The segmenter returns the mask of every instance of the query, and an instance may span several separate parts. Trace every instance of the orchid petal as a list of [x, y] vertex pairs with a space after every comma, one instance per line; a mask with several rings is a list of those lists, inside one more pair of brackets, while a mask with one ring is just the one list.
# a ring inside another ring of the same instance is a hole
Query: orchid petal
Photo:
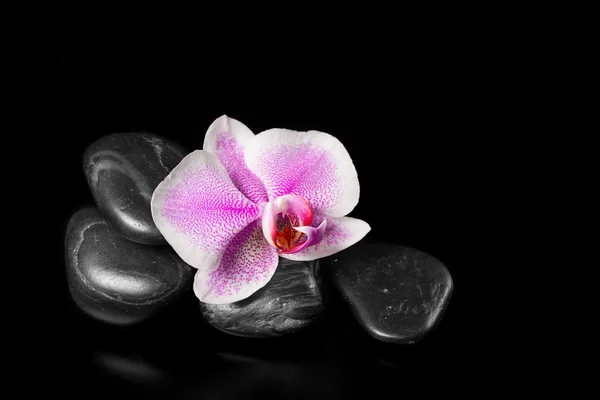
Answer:
[[265, 202], [268, 201], [267, 193], [265, 188], [261, 181], [247, 167], [244, 160], [244, 149], [249, 141], [255, 137], [251, 130], [245, 125], [239, 121], [224, 115], [215, 120], [209, 127], [206, 133], [204, 141], [203, 150], [207, 151], [216, 155], [224, 166], [235, 186], [249, 199], [255, 203]]
[[314, 246], [308, 246], [302, 250], [289, 254], [280, 254], [281, 257], [292, 260], [303, 261], [309, 261], [332, 255], [353, 245], [363, 238], [372, 229], [366, 222], [359, 219], [348, 217], [341, 217], [335, 218], [327, 217], [321, 214], [315, 214], [312, 226], [320, 226], [326, 219], [327, 225], [322, 240]]
[[260, 133], [246, 144], [244, 156], [246, 165], [265, 185], [270, 201], [287, 194], [294, 194], [307, 199], [314, 210], [334, 217], [344, 216], [354, 209], [359, 199], [359, 184], [356, 169], [346, 149], [338, 139], [326, 133], [316, 131], [300, 132], [283, 129], [271, 129]]
[[234, 237], [226, 249], [218, 269], [213, 271], [203, 270], [198, 270], [195, 276], [193, 288], [195, 295], [203, 302], [213, 304], [227, 304], [245, 299], [267, 284], [276, 270], [278, 263], [278, 257], [275, 249], [268, 244], [263, 235], [260, 223], [256, 221], [248, 226]]
[[259, 206], [251, 202], [234, 186], [225, 169], [215, 155], [203, 150], [197, 150], [187, 155], [155, 189], [151, 202], [151, 211], [155, 223], [167, 241], [184, 261], [195, 268], [214, 270], [219, 266], [224, 251], [228, 243], [251, 222], [257, 219], [260, 214]]

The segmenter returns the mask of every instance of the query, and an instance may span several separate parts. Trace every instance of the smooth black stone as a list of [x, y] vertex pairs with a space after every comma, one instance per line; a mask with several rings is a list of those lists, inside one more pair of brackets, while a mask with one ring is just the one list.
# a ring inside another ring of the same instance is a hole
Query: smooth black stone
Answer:
[[323, 266], [330, 270], [335, 285], [349, 304], [353, 313], [359, 322], [370, 335], [381, 341], [399, 343], [416, 343], [437, 326], [450, 299], [453, 287], [453, 283], [450, 273], [440, 261], [425, 253], [414, 249], [391, 244], [377, 243], [360, 243], [326, 259]]
[[85, 208], [76, 212], [69, 221], [65, 239], [65, 254], [67, 275], [70, 291], [75, 302], [85, 313], [106, 322], [120, 325], [136, 323], [146, 319], [177, 299], [191, 287], [193, 279], [193, 268], [186, 264], [168, 246], [149, 246], [129, 241], [115, 231], [96, 208]]
[[143, 244], [168, 244], [154, 223], [151, 215], [150, 204], [153, 192], [158, 185], [181, 160], [185, 155], [185, 151], [176, 144], [158, 136], [144, 133], [118, 133], [100, 138], [89, 146], [84, 153], [83, 161], [84, 171], [95, 202], [98, 208], [111, 222], [117, 231], [129, 239]]
[[235, 303], [220, 305], [200, 303], [202, 315], [212, 326], [229, 334], [248, 337], [266, 337], [281, 336], [295, 332], [311, 324], [323, 309], [321, 289], [321, 280], [318, 261], [304, 262], [292, 261], [280, 258], [279, 265], [271, 280], [262, 288], [246, 299]]

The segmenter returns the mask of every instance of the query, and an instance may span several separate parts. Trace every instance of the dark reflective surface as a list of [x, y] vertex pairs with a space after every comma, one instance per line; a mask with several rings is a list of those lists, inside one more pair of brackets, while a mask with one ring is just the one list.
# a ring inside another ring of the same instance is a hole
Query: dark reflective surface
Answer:
[[[445, 387], [462, 384], [454, 379], [458, 372], [469, 377], [469, 370], [454, 370], [459, 358], [464, 362], [464, 326], [456, 333], [457, 313], [450, 307], [437, 330], [417, 344], [402, 346], [376, 341], [361, 328], [329, 280], [325, 279], [324, 296], [325, 311], [314, 324], [292, 335], [275, 338], [247, 338], [228, 335], [213, 328], [203, 319], [195, 297], [190, 291], [172, 312], [161, 314], [136, 326], [118, 328], [97, 322], [74, 310], [70, 311], [69, 324], [71, 337], [60, 357], [69, 361], [68, 367], [80, 386], [102, 383], [102, 387], [92, 393], [100, 398], [108, 396], [142, 395], [151, 398], [189, 398], [228, 399], [261, 397], [272, 398], [359, 398], [366, 394], [386, 396], [389, 390], [402, 390], [402, 394], [421, 386], [431, 393]], [[75, 397], [79, 389], [67, 385], [66, 392]], [[460, 295], [454, 304], [461, 304]]]
[[[473, 244], [467, 217], [475, 205], [469, 177], [473, 168], [469, 138], [464, 132], [466, 113], [449, 107], [454, 103], [433, 85], [424, 89], [425, 79], [419, 79], [419, 89], [408, 94], [406, 85], [395, 93], [407, 94], [393, 99], [358, 94], [339, 97], [256, 97], [207, 92], [194, 86], [198, 74], [176, 62], [160, 68], [148, 61], [68, 58], [58, 60], [53, 81], [60, 82], [60, 108], [55, 115], [58, 133], [39, 135], [39, 146], [52, 153], [53, 192], [58, 195], [44, 197], [44, 216], [53, 228], [44, 238], [50, 263], [40, 270], [47, 293], [34, 296], [44, 303], [30, 310], [40, 350], [26, 360], [29, 368], [21, 370], [28, 380], [44, 388], [46, 396], [56, 394], [61, 398], [162, 398], [171, 399], [270, 398], [405, 398], [442, 391], [461, 394], [473, 381], [480, 364], [474, 363], [472, 342], [481, 332], [475, 328], [473, 306], [476, 302], [466, 297], [467, 279], [478, 271], [466, 266]], [[232, 336], [216, 330], [203, 320], [196, 298], [190, 290], [174, 307], [136, 326], [114, 327], [95, 320], [80, 312], [72, 303], [66, 279], [63, 246], [67, 220], [74, 210], [94, 202], [81, 167], [82, 152], [96, 139], [115, 132], [151, 131], [174, 140], [189, 149], [201, 148], [205, 131], [214, 119], [225, 113], [246, 123], [255, 133], [275, 126], [301, 130], [316, 129], [337, 135], [349, 152], [358, 171], [361, 187], [361, 200], [351, 215], [368, 221], [372, 228], [371, 238], [417, 248], [434, 256], [446, 265], [454, 281], [452, 300], [435, 332], [414, 345], [404, 346], [379, 342], [365, 332], [324, 273], [323, 284], [324, 312], [314, 324], [288, 337], [255, 339]]]

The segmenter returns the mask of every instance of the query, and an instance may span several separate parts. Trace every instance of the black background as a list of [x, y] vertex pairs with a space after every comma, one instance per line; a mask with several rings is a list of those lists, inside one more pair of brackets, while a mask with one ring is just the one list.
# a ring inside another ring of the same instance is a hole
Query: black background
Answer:
[[[53, 313], [37, 317], [49, 319], [44, 347], [49, 355], [37, 361], [46, 372], [46, 389], [64, 397], [133, 398], [339, 398], [392, 395], [399, 398], [411, 389], [428, 394], [438, 389], [462, 391], [477, 375], [470, 338], [474, 336], [473, 307], [467, 295], [473, 272], [469, 258], [476, 234], [471, 222], [488, 214], [478, 208], [479, 201], [476, 154], [485, 153], [486, 145], [474, 136], [472, 103], [447, 76], [435, 80], [435, 71], [418, 70], [397, 85], [382, 88], [377, 94], [356, 90], [328, 95], [294, 96], [281, 86], [275, 94], [264, 96], [234, 92], [197, 75], [196, 67], [174, 59], [163, 63], [154, 58], [120, 59], [118, 63], [109, 59], [63, 56], [55, 58], [52, 73], [54, 91], [51, 121], [56, 129], [51, 139], [41, 140], [39, 145], [52, 154], [52, 197], [47, 203], [51, 229], [48, 242], [52, 259], [45, 269], [46, 305]], [[451, 302], [439, 327], [419, 344], [401, 346], [381, 343], [371, 338], [360, 328], [338, 295], [325, 280], [327, 311], [317, 323], [295, 336], [273, 339], [245, 339], [227, 335], [213, 329], [202, 320], [196, 300], [191, 292], [173, 307], [142, 324], [128, 328], [115, 328], [95, 321], [80, 313], [70, 300], [65, 278], [63, 246], [64, 233], [69, 216], [81, 206], [93, 204], [82, 170], [82, 153], [93, 140], [114, 132], [147, 131], [175, 140], [189, 150], [201, 148], [207, 126], [223, 113], [243, 122], [256, 133], [272, 127], [325, 131], [339, 138], [348, 150], [356, 166], [361, 186], [361, 198], [351, 216], [363, 219], [373, 227], [368, 238], [415, 247], [443, 261], [452, 274], [455, 286]]]

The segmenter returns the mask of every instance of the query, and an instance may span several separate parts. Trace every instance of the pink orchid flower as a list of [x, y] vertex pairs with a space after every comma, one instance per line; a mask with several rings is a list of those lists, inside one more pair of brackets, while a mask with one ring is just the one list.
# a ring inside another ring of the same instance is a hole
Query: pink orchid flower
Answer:
[[198, 269], [193, 285], [194, 293], [203, 303], [226, 304], [245, 299], [267, 284], [276, 270], [279, 257], [295, 260], [313, 260], [334, 254], [358, 242], [371, 230], [365, 221], [345, 216], [357, 205], [359, 198], [359, 184], [356, 170], [346, 149], [338, 139], [326, 133], [316, 131], [300, 132], [283, 129], [271, 129], [255, 135], [241, 122], [224, 115], [213, 122], [206, 133], [203, 150], [196, 150], [185, 157], [155, 189], [150, 203], [154, 222], [172, 248], [186, 263]]

